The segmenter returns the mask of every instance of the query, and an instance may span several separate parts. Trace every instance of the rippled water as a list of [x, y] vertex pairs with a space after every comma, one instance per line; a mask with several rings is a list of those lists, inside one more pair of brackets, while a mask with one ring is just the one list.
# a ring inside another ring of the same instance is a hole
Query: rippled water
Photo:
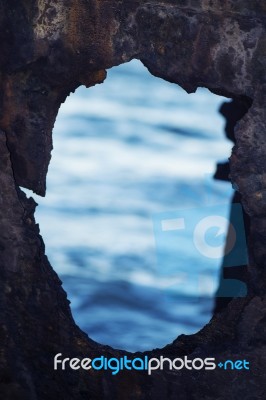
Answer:
[[[216, 161], [226, 159], [230, 154], [231, 144], [224, 138], [223, 131], [224, 121], [217, 111], [224, 99], [200, 88], [196, 94], [188, 95], [179, 87], [154, 77], [136, 60], [128, 64], [111, 69], [104, 84], [88, 89], [81, 87], [61, 107], [54, 130], [54, 148], [49, 169], [47, 195], [45, 199], [36, 198], [38, 204], [37, 217], [46, 245], [46, 252], [53, 266], [58, 273], [68, 294], [76, 323], [96, 341], [132, 351], [152, 349], [169, 343], [180, 334], [195, 332], [209, 320], [212, 307], [212, 296], [216, 286], [219, 266], [200, 265], [204, 284], [201, 289], [201, 298], [191, 301], [194, 295], [189, 284], [178, 286], [174, 295], [174, 301], [165, 301], [165, 285], [171, 277], [159, 277], [152, 217], [161, 212], [193, 207], [197, 219], [197, 208], [206, 203], [209, 194], [214, 203], [222, 200], [221, 208], [226, 214], [230, 195], [227, 184], [213, 184], [209, 178], [214, 171]], [[196, 272], [202, 260], [191, 253], [191, 237], [184, 233], [176, 268]]]

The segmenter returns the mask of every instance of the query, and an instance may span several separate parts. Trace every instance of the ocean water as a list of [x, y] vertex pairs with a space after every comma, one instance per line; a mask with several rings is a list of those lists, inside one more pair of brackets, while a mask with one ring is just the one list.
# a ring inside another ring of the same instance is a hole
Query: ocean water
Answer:
[[[184, 230], [176, 242], [177, 254], [175, 261], [177, 270], [181, 275], [189, 271], [190, 276], [198, 276], [200, 267], [200, 292], [187, 280], [173, 286], [172, 274], [164, 274], [158, 259], [158, 249], [154, 221], [160, 213], [188, 210], [191, 218], [199, 218], [202, 208], [217, 203], [224, 214], [228, 213], [231, 191], [229, 184], [213, 182], [211, 177], [215, 170], [215, 163], [230, 157], [231, 143], [226, 140], [223, 132], [224, 120], [218, 113], [219, 106], [225, 99], [212, 94], [203, 88], [189, 95], [177, 86], [152, 76], [140, 62], [136, 61], [111, 69], [104, 84], [88, 89], [82, 87], [69, 97], [61, 107], [53, 132], [54, 148], [48, 174], [46, 198], [34, 197], [39, 204], [36, 215], [46, 246], [46, 253], [52, 265], [59, 275], [68, 294], [73, 314], [78, 325], [93, 339], [101, 343], [132, 351], [145, 350], [163, 346], [171, 342], [181, 333], [194, 333], [209, 321], [213, 305], [213, 295], [217, 286], [220, 260], [210, 263], [195, 252], [191, 233]], [[171, 287], [171, 300], [168, 295], [167, 287]]]

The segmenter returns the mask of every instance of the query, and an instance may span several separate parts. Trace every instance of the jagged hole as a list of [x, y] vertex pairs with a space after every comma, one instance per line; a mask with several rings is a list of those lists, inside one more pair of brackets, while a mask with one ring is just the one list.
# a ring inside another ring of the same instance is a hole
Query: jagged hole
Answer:
[[38, 201], [37, 217], [46, 246], [46, 251], [51, 263], [58, 273], [68, 294], [75, 319], [79, 326], [95, 340], [115, 347], [134, 351], [150, 349], [168, 344], [181, 333], [194, 333], [209, 321], [213, 305], [212, 299], [218, 283], [220, 260], [210, 262], [196, 251], [190, 231], [186, 229], [176, 232], [175, 251], [175, 271], [165, 269], [169, 255], [165, 254], [165, 265], [156, 257], [156, 241], [163, 239], [159, 232], [153, 229], [153, 221], [158, 219], [158, 213], [168, 212], [170, 216], [177, 211], [186, 215], [194, 221], [200, 218], [202, 207], [219, 204], [223, 213], [227, 216], [231, 194], [230, 184], [214, 182], [211, 178], [215, 170], [215, 162], [229, 156], [231, 145], [225, 138], [223, 132], [224, 121], [217, 111], [224, 99], [202, 89], [190, 96], [177, 86], [152, 76], [139, 61], [132, 62], [109, 70], [106, 82], [88, 90], [82, 87], [69, 97], [60, 110], [53, 133], [54, 149], [48, 175], [47, 197]]

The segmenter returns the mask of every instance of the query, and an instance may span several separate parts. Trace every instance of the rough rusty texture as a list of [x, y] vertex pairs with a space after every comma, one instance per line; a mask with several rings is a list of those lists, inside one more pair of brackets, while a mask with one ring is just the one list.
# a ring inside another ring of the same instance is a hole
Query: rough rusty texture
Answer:
[[[266, 332], [266, 167], [265, 112], [266, 56], [266, 4], [264, 0], [169, 0], [161, 1], [127, 0], [2, 0], [0, 4], [0, 35], [1, 47], [0, 70], [0, 155], [1, 212], [0, 225], [1, 276], [0, 377], [0, 399], [7, 399], [179, 399], [261, 399], [265, 398]], [[249, 262], [247, 269], [249, 297], [233, 300], [223, 312], [216, 315], [208, 325], [196, 335], [180, 337], [169, 346], [146, 354], [157, 355], [201, 357], [212, 356], [219, 358], [249, 359], [251, 371], [225, 371], [218, 369], [211, 371], [158, 371], [149, 378], [145, 372], [124, 372], [118, 375], [67, 370], [62, 372], [53, 370], [53, 358], [56, 353], [62, 353], [66, 356], [91, 357], [100, 354], [120, 356], [124, 353], [100, 345], [90, 340], [74, 323], [66, 296], [44, 253], [44, 246], [34, 219], [34, 202], [23, 194], [19, 186], [28, 188], [41, 195], [45, 195], [45, 182], [52, 146], [52, 129], [59, 107], [69, 93], [82, 84], [89, 87], [104, 80], [106, 69], [132, 59], [139, 58], [152, 74], [178, 84], [189, 92], [193, 92], [200, 86], [207, 87], [214, 93], [224, 95], [249, 104], [249, 110], [237, 124], [235, 130], [236, 143], [230, 161], [230, 176], [241, 197], [245, 211], [251, 220], [248, 238]]]

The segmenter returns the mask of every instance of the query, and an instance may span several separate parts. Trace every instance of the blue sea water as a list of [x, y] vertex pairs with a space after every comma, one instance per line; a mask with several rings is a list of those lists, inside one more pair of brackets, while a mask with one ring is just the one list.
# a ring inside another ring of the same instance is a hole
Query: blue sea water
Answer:
[[197, 219], [203, 206], [217, 203], [224, 214], [228, 213], [231, 190], [229, 184], [213, 182], [211, 177], [215, 170], [215, 163], [230, 157], [231, 143], [226, 140], [223, 132], [224, 122], [217, 109], [225, 99], [212, 94], [203, 88], [189, 95], [176, 85], [168, 83], [152, 76], [140, 62], [136, 61], [111, 69], [104, 84], [88, 89], [82, 87], [69, 97], [61, 107], [53, 132], [54, 148], [48, 174], [46, 199], [35, 198], [38, 203], [36, 218], [46, 245], [46, 253], [52, 265], [59, 275], [71, 301], [72, 312], [77, 323], [91, 338], [101, 343], [132, 351], [145, 350], [163, 346], [171, 342], [181, 333], [194, 333], [209, 321], [213, 304], [213, 295], [217, 286], [220, 260], [214, 265], [196, 255], [190, 233], [184, 231], [177, 244], [178, 254], [176, 266], [181, 275], [189, 270], [190, 275], [197, 274], [200, 266], [200, 298], [188, 280], [174, 287], [170, 302], [166, 295], [166, 288], [172, 283], [172, 277], [160, 273], [153, 222], [158, 213], [189, 209], [191, 218]]

